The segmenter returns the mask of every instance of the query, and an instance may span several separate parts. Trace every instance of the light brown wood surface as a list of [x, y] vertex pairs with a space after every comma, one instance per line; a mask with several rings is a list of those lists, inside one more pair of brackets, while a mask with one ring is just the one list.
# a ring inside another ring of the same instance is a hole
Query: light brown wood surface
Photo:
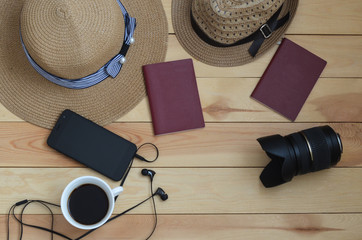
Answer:
[[[206, 127], [202, 129], [155, 137], [153, 133], [147, 98], [126, 115], [106, 128], [139, 145], [145, 142], [152, 142], [160, 148], [160, 159], [152, 165], [135, 160], [123, 193], [116, 204], [115, 213], [119, 213], [147, 197], [150, 193], [148, 179], [139, 174], [142, 168], [152, 168], [157, 172], [154, 185], [164, 188], [170, 197], [165, 203], [156, 198], [157, 209], [160, 214], [158, 227], [152, 239], [327, 239], [362, 240], [362, 29], [362, 0], [337, 1], [301, 0], [295, 19], [286, 33], [287, 37], [326, 60], [327, 66], [297, 118], [296, 122], [292, 123], [278, 114], [256, 102], [249, 97], [276, 50], [277, 45], [255, 62], [240, 67], [220, 68], [209, 66], [194, 60], [195, 68]], [[45, 144], [49, 131], [23, 121], [0, 105], [0, 239], [6, 239], [6, 214], [13, 203], [25, 199], [41, 199], [58, 203], [62, 191], [69, 181], [83, 175], [100, 176], [114, 188], [118, 183], [107, 179], [53, 150]], [[259, 175], [269, 160], [257, 142], [257, 138], [273, 134], [285, 135], [308, 128], [330, 124], [341, 135], [344, 148], [341, 162], [334, 168], [296, 177], [290, 183], [266, 190], [259, 181]], [[125, 216], [96, 231], [84, 239], [144, 239], [153, 228], [152, 204], [148, 202]], [[178, 43], [171, 24], [171, 0], [162, 0], [169, 23], [169, 47], [166, 60], [176, 60], [190, 57]], [[50, 217], [44, 209], [34, 204], [25, 213], [24, 219], [27, 223], [50, 227]], [[74, 238], [84, 233], [69, 225], [56, 207], [55, 229]], [[25, 227], [24, 240], [50, 239], [50, 234]], [[19, 227], [13, 219], [10, 223], [11, 231], [10, 240], [18, 239]], [[142, 154], [152, 157], [153, 153], [150, 148], [142, 149]]]
[[[263, 168], [238, 168], [154, 168], [157, 174], [154, 185], [161, 186], [169, 193], [170, 201], [163, 202], [157, 201], [159, 207], [158, 212], [165, 214], [185, 214], [260, 213], [340, 213], [357, 212], [362, 213], [362, 204], [360, 200], [362, 192], [361, 168], [335, 168], [303, 176], [298, 176], [291, 182], [281, 187], [265, 189], [260, 182], [258, 178]], [[69, 182], [74, 178], [86, 175], [97, 176], [106, 180], [106, 178], [88, 169], [82, 168], [73, 169], [55, 168], [42, 168], [35, 171], [30, 168], [7, 168], [0, 171], [0, 181], [8, 183], [1, 188], [8, 193], [2, 197], [0, 204], [0, 214], [5, 214], [8, 208], [14, 200], [33, 199], [40, 199], [52, 202], [59, 202], [62, 191]], [[114, 211], [118, 213], [134, 205], [149, 195], [149, 188], [148, 179], [141, 176], [141, 168], [135, 168], [131, 171]], [[152, 214], [151, 204], [145, 204], [131, 212]], [[45, 209], [33, 207], [34, 211], [29, 209], [28, 214], [45, 213]], [[120, 185], [116, 182], [109, 182], [111, 188]], [[60, 213], [59, 208], [54, 211]]]
[[[362, 218], [360, 214], [263, 214], [215, 215], [163, 215], [159, 216], [159, 226], [152, 239], [176, 239], [180, 240], [219, 239], [233, 240], [236, 239], [268, 239], [272, 240], [289, 239], [303, 239], [314, 240], [327, 239], [331, 240], [352, 239], [360, 239], [360, 228], [362, 224]], [[150, 215], [128, 215], [115, 222], [113, 222], [89, 235], [86, 239], [93, 240], [134, 239], [144, 239], [150, 233], [150, 227], [153, 223], [153, 217]], [[68, 233], [73, 238], [78, 237], [85, 232], [72, 228], [63, 217], [58, 215], [55, 219], [55, 230]], [[27, 228], [24, 233], [27, 240], [46, 240], [50, 239], [50, 234]], [[39, 215], [30, 215], [23, 217], [26, 222], [35, 222], [44, 227], [49, 227], [49, 216]], [[5, 225], [6, 220], [4, 216], [0, 216], [0, 225]], [[13, 220], [11, 223], [11, 229], [16, 229], [17, 226]], [[0, 238], [5, 239], [5, 233], [0, 230]], [[15, 232], [11, 237], [14, 239], [17, 235]], [[54, 237], [55, 240], [60, 240], [61, 238]]]
[[[158, 160], [151, 165], [154, 167], [262, 167], [266, 165], [269, 159], [260, 147], [256, 139], [260, 137], [276, 134], [284, 135], [315, 126], [324, 125], [328, 123], [206, 123], [205, 129], [161, 136], [153, 136], [151, 123], [115, 123], [105, 127], [138, 145], [145, 142], [152, 142], [158, 146], [161, 153]], [[0, 125], [0, 131], [3, 135], [0, 139], [0, 166], [5, 167], [81, 167], [80, 164], [48, 147], [45, 140], [51, 131], [26, 123], [11, 123], [5, 122]], [[362, 125], [358, 123], [330, 123], [332, 127], [339, 132], [343, 140], [344, 148], [343, 159], [337, 167], [362, 167], [362, 150], [361, 146], [362, 140]], [[141, 149], [142, 154], [150, 158], [154, 157], [152, 148]], [[134, 167], [149, 167], [149, 164], [139, 161], [134, 161]]]
[[[210, 122], [290, 122], [285, 118], [249, 97], [260, 78], [198, 78], [198, 85], [200, 92], [200, 98], [204, 114], [205, 121]], [[361, 104], [360, 101], [362, 97], [362, 78], [321, 78], [317, 83], [306, 102], [296, 120], [296, 122], [362, 122]], [[119, 122], [151, 122], [151, 117], [147, 99], [145, 99], [126, 115], [119, 120]], [[2, 114], [0, 114], [0, 121], [22, 121], [7, 110], [0, 108]]]

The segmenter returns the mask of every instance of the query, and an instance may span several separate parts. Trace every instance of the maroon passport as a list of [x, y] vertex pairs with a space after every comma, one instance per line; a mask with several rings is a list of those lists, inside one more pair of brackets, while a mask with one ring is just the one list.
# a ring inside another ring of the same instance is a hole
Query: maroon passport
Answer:
[[143, 66], [143, 70], [149, 101], [154, 131], [155, 135], [157, 135], [174, 132], [205, 127], [196, 80], [192, 59], [190, 59], [153, 64]]
[[321, 74], [327, 63], [326, 61], [317, 56], [291, 41], [285, 38], [284, 38], [281, 44], [253, 92], [250, 96], [293, 121], [297, 118], [297, 116], [310, 93]]

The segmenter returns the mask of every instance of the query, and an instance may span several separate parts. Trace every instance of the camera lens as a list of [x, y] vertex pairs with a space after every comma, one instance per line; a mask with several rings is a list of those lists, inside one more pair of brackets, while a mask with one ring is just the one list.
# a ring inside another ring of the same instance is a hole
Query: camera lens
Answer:
[[343, 151], [342, 141], [338, 133], [337, 133], [329, 126], [321, 126], [308, 129], [295, 133], [283, 137], [279, 135], [274, 135], [257, 139], [263, 149], [272, 160], [263, 171], [260, 178], [265, 187], [272, 187], [290, 181], [294, 176], [329, 168], [339, 162]]

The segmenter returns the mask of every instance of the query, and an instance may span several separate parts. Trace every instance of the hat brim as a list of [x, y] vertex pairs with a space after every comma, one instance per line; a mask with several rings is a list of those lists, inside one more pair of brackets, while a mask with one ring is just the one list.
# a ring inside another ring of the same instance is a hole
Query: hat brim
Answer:
[[288, 12], [290, 13], [290, 17], [287, 23], [273, 33], [271, 37], [265, 40], [255, 57], [253, 57], [249, 54], [248, 50], [252, 43], [243, 44], [238, 46], [228, 47], [215, 47], [204, 42], [194, 31], [191, 24], [191, 16], [192, 0], [172, 0], [172, 20], [173, 26], [177, 39], [185, 50], [196, 59], [202, 62], [213, 66], [224, 67], [229, 67], [242, 65], [250, 62], [256, 59], [273, 46], [282, 36], [291, 22], [295, 14], [299, 0], [287, 0], [284, 4], [280, 16], [284, 16]]
[[127, 61], [116, 78], [108, 78], [96, 85], [86, 89], [78, 90], [68, 89], [52, 83], [41, 76], [34, 70], [26, 58], [20, 42], [19, 29], [19, 19], [24, 0], [0, 0], [1, 7], [0, 12], [0, 26], [1, 30], [0, 41], [0, 102], [10, 111], [24, 120], [42, 127], [51, 128], [63, 110], [70, 109], [101, 125], [105, 125], [121, 117], [137, 105], [146, 95], [145, 86], [142, 71], [143, 65], [164, 61], [166, 55], [168, 34], [167, 21], [161, 0], [121, 0], [131, 16], [136, 18], [137, 26], [134, 36], [135, 42], [130, 48], [127, 54]]

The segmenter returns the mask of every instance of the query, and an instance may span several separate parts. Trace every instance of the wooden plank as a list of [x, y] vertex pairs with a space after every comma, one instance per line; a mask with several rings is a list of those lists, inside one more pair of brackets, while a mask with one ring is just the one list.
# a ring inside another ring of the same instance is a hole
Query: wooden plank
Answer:
[[[289, 122], [289, 120], [249, 97], [260, 79], [253, 78], [198, 78], [198, 85], [205, 121], [210, 122], [238, 122], [242, 121], [255, 122]], [[358, 78], [321, 78], [317, 83], [307, 100], [295, 122], [362, 122], [362, 83], [362, 79]], [[135, 108], [128, 114], [118, 120], [123, 122], [138, 121], [151, 121], [151, 117], [147, 99], [145, 99]]]
[[[160, 151], [159, 160], [152, 164], [153, 167], [264, 167], [269, 160], [255, 139], [261, 137], [276, 134], [285, 135], [308, 128], [325, 124], [305, 123], [208, 123], [204, 129], [177, 133], [157, 137], [153, 136], [151, 123], [115, 123], [106, 127], [108, 129], [140, 146], [143, 142], [151, 142], [157, 145]], [[5, 167], [82, 167], [77, 162], [66, 157], [47, 146], [46, 141], [50, 131], [27, 123], [0, 123], [0, 166]], [[362, 140], [362, 123], [357, 123], [330, 124], [341, 136], [344, 147], [342, 159], [338, 166], [345, 167], [362, 167], [362, 150], [361, 146]], [[145, 148], [139, 153], [150, 159], [154, 159], [153, 148]], [[150, 168], [151, 165], [140, 161], [136, 160], [133, 166]]]
[[[362, 70], [361, 66], [362, 58], [362, 36], [327, 36], [305, 35], [289, 35], [288, 38], [298, 44], [327, 61], [328, 63], [321, 76], [324, 77], [340, 77], [344, 78], [349, 77], [362, 77]], [[239, 67], [222, 67], [224, 68], [210, 66], [195, 60], [194, 63], [197, 77], [221, 77], [261, 77], [263, 73], [277, 49], [278, 46], [276, 45], [261, 57], [253, 62]], [[190, 58], [190, 56], [180, 45], [175, 36], [170, 36], [168, 45], [169, 47], [166, 57], [166, 61], [175, 60], [186, 58]]]
[[[171, 198], [166, 202], [156, 201], [160, 213], [159, 224], [153, 239], [360, 239], [362, 235], [362, 147], [361, 114], [362, 86], [362, 36], [351, 36], [362, 34], [362, 2], [358, 0], [336, 1], [302, 0], [295, 19], [287, 32], [287, 37], [328, 61], [326, 68], [303, 108], [297, 120], [302, 123], [288, 123], [284, 118], [248, 98], [276, 50], [277, 46], [255, 62], [243, 66], [231, 68], [216, 68], [194, 61], [206, 123], [205, 129], [185, 132], [157, 137], [153, 136], [148, 104], [146, 99], [117, 123], [106, 126], [111, 130], [136, 143], [153, 142], [160, 148], [160, 159], [154, 165], [136, 161], [125, 186], [125, 191], [117, 201], [116, 212], [120, 212], [147, 197], [149, 193], [149, 180], [139, 174], [143, 167], [156, 168], [155, 187], [163, 187]], [[109, 180], [50, 149], [45, 143], [49, 131], [24, 122], [9, 112], [0, 103], [0, 215], [0, 239], [5, 239], [5, 214], [13, 203], [23, 199], [42, 199], [58, 203], [62, 191], [68, 182], [79, 176], [92, 175], [105, 179], [113, 188], [119, 184]], [[295, 177], [291, 182], [276, 188], [265, 189], [257, 178], [269, 160], [254, 139], [277, 133], [284, 135], [317, 125], [323, 125], [328, 122], [341, 122], [330, 124], [341, 134], [345, 149], [337, 168]], [[153, 228], [152, 204], [148, 202], [131, 213], [143, 215], [127, 215], [96, 232], [85, 239], [144, 239]], [[170, 27], [169, 47], [166, 61], [191, 57], [181, 48]], [[48, 213], [35, 205], [29, 208], [24, 219], [35, 223], [40, 222], [48, 227], [49, 216], [37, 215]], [[56, 227], [72, 236], [79, 236], [79, 231], [69, 226], [61, 215], [56, 215]], [[25, 239], [35, 240], [49, 239], [50, 235], [36, 230], [25, 229]], [[171, 0], [163, 0], [170, 26]], [[17, 235], [18, 227], [12, 220], [13, 240]], [[140, 153], [152, 157], [151, 149], [145, 149]], [[344, 34], [349, 36], [335, 36]]]
[[[362, 15], [360, 14], [362, 11], [362, 5], [360, 0], [347, 0], [343, 1], [337, 0], [329, 0], [326, 4], [326, 0], [300, 0], [296, 15], [292, 23], [288, 29], [287, 34], [362, 34]], [[163, 4], [165, 9], [169, 25], [169, 32], [174, 33], [171, 17], [171, 0], [163, 0]]]
[[[198, 78], [198, 85], [204, 116], [206, 122], [238, 122], [242, 121], [255, 122], [289, 122], [289, 120], [249, 97], [260, 79], [256, 78]], [[362, 78], [320, 78], [303, 107], [296, 121], [297, 122], [362, 122], [362, 82]], [[128, 122], [151, 121], [151, 116], [149, 108], [148, 100], [145, 99], [117, 122]], [[0, 121], [23, 121], [0, 105]]]
[[[271, 240], [290, 239], [298, 240], [307, 239], [315, 240], [326, 239], [332, 240], [349, 239], [358, 239], [362, 234], [362, 214], [259, 214], [257, 215], [249, 214], [243, 215], [159, 215], [158, 220], [158, 226], [152, 238], [153, 239], [186, 239], [190, 240], [211, 239], [240, 239], [240, 235], [245, 239], [267, 239]], [[104, 226], [86, 237], [87, 240], [110, 239], [145, 239], [153, 228], [153, 216], [149, 215], [126, 215]], [[73, 238], [79, 237], [84, 231], [71, 227], [61, 215], [55, 215], [55, 230]], [[48, 240], [51, 234], [34, 229], [25, 227], [24, 234], [24, 239], [31, 240]], [[50, 217], [42, 215], [28, 215], [24, 217], [24, 221], [34, 224], [49, 228], [49, 223]], [[10, 226], [11, 228], [11, 236], [14, 240], [18, 233], [18, 226], [13, 219]], [[6, 239], [6, 232], [5, 228], [0, 228], [0, 239]], [[2, 215], [0, 218], [0, 225], [6, 226], [6, 217]], [[55, 237], [55, 240], [62, 239]]]
[[[336, 168], [296, 177], [293, 181], [278, 187], [269, 189], [264, 188], [258, 178], [262, 168], [156, 168], [157, 175], [154, 180], [155, 188], [160, 186], [169, 194], [169, 201], [163, 202], [156, 197], [159, 214], [206, 214], [239, 213], [362, 213], [362, 168]], [[80, 176], [89, 175], [99, 176], [105, 180], [113, 187], [118, 186], [119, 182], [110, 181], [99, 175], [87, 169], [57, 169], [43, 168], [39, 169], [3, 168], [0, 172], [0, 181], [1, 185], [0, 192], [0, 214], [6, 214], [11, 205], [24, 199], [39, 199], [56, 203], [60, 198], [62, 191], [70, 181]], [[149, 179], [141, 175], [141, 169], [133, 168], [126, 182], [125, 190], [118, 199], [115, 208], [116, 213], [124, 211], [147, 197], [149, 193]], [[131, 213], [152, 214], [151, 200], [135, 210]], [[30, 214], [47, 214], [44, 209], [35, 206], [26, 211]], [[57, 209], [55, 213], [61, 213]]]

